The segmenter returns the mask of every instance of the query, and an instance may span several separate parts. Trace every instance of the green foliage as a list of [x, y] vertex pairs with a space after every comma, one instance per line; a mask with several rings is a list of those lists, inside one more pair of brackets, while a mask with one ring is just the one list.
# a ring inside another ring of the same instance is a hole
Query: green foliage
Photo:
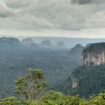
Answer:
[[101, 93], [97, 95], [90, 96], [90, 98], [88, 99], [81, 98], [78, 96], [67, 96], [59, 92], [53, 91], [48, 91], [48, 92], [44, 94], [39, 98], [37, 100], [33, 100], [30, 104], [29, 101], [25, 100], [24, 99], [24, 104], [22, 104], [19, 100], [18, 101], [16, 97], [12, 97], [6, 98], [0, 100], [0, 105], [105, 105], [105, 93]]
[[80, 99], [79, 101], [79, 105], [92, 105], [88, 100], [84, 99]]
[[96, 95], [90, 97], [90, 103], [92, 103], [94, 105], [105, 105], [105, 93], [101, 93], [96, 96]]
[[96, 97], [96, 95], [90, 96], [90, 98], [88, 100], [83, 98], [79, 98], [79, 96], [66, 96], [63, 94], [59, 92], [51, 91], [48, 92], [41, 97], [40, 100], [38, 100], [32, 103], [34, 104], [31, 105], [105, 105], [105, 93], [98, 94]]
[[0, 105], [20, 105], [21, 102], [19, 100], [18, 101], [16, 97], [8, 97], [10, 98], [5, 98], [0, 100]]
[[[88, 98], [89, 96], [93, 94], [97, 94], [101, 92], [104, 92], [105, 88], [105, 65], [102, 65], [98, 66], [91, 66], [89, 67], [81, 66], [76, 69], [74, 69], [71, 75], [72, 76], [72, 80], [71, 77], [69, 78], [59, 85], [57, 89], [55, 87], [55, 90], [60, 91], [66, 94], [70, 95], [74, 95], [78, 94], [82, 97], [84, 97]], [[74, 88], [73, 90], [72, 86], [72, 82], [74, 78], [78, 83], [78, 84], [77, 88]]]
[[[77, 95], [78, 96], [67, 96], [62, 93], [54, 91], [48, 91], [47, 93], [43, 93], [42, 90], [48, 85], [44, 82], [39, 81], [43, 79], [43, 72], [41, 70], [35, 69], [29, 69], [27, 74], [22, 78], [20, 78], [15, 82], [17, 86], [16, 88], [16, 92], [21, 96], [19, 97], [21, 101], [17, 100], [17, 98], [15, 97], [10, 97], [2, 99], [0, 99], [0, 105], [105, 105], [105, 93], [101, 93], [97, 95], [90, 96], [90, 98], [89, 99], [81, 98]], [[77, 75], [72, 75], [75, 76], [79, 76]], [[80, 78], [82, 77], [77, 77]]]
[[48, 89], [49, 88], [53, 87], [58, 84], [62, 82], [61, 81], [66, 79], [69, 77], [72, 70], [73, 69], [78, 66], [80, 65], [81, 59], [80, 54], [75, 55], [77, 54], [72, 55], [69, 53], [70, 49], [58, 49], [60, 50], [52, 49], [42, 49], [34, 48], [36, 49], [26, 48], [14, 48], [16, 49], [6, 48], [8, 49], [1, 48], [0, 51], [0, 98], [8, 97], [11, 96], [15, 95], [14, 92], [14, 86], [13, 82], [19, 78], [24, 76], [25, 73], [27, 73], [27, 69], [30, 68], [37, 68], [42, 69], [44, 73], [44, 77], [43, 81], [46, 81], [49, 85]]
[[92, 44], [83, 50], [83, 53], [90, 53], [88, 52], [95, 53], [102, 53], [100, 52], [105, 51], [105, 43], [95, 43], [93, 44]]
[[75, 96], [66, 96], [63, 94], [59, 92], [50, 91], [45, 94], [39, 99], [34, 102], [33, 101], [33, 105], [79, 105], [79, 97], [77, 96], [73, 97]]
[[72, 74], [74, 78], [75, 77], [78, 81], [78, 88], [72, 90], [75, 90], [75, 92], [71, 94], [79, 94], [83, 97], [84, 95], [84, 97], [88, 97], [93, 94], [97, 94], [101, 92], [104, 92], [105, 86], [105, 65], [99, 65], [101, 66], [90, 67], [86, 68], [88, 67], [80, 67], [74, 70]]
[[16, 88], [16, 91], [15, 92], [20, 95], [23, 99], [24, 100], [28, 100], [26, 101], [32, 102], [35, 98], [39, 98], [43, 93], [44, 88], [48, 86], [45, 82], [42, 82], [38, 81], [43, 79], [43, 74], [42, 70], [34, 69], [29, 69], [27, 74], [22, 78], [20, 78], [15, 82], [16, 86], [15, 90]]

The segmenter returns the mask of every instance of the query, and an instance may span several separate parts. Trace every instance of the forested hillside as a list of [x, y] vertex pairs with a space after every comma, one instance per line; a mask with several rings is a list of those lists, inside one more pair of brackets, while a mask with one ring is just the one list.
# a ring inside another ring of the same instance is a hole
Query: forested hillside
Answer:
[[19, 78], [15, 81], [15, 93], [19, 96], [17, 97], [13, 96], [2, 98], [4, 99], [0, 99], [0, 105], [105, 105], [105, 93], [101, 93], [97, 95], [91, 95], [90, 98], [86, 99], [84, 98], [80, 98], [79, 95], [73, 96], [68, 95], [68, 96], [65, 95], [59, 92], [55, 91], [46, 91], [46, 87], [48, 87], [48, 84], [47, 83], [42, 81], [42, 80], [44, 76], [43, 71], [39, 69], [28, 69], [28, 71], [23, 77]]
[[[104, 54], [105, 48], [105, 43], [94, 43], [96, 44], [91, 44], [87, 46], [87, 47], [83, 49], [82, 56], [82, 62], [81, 66], [77, 67], [76, 69], [72, 70], [72, 72], [67, 80], [65, 80], [60, 84], [59, 84], [55, 87], [55, 91], [56, 90], [60, 91], [66, 94], [69, 94], [74, 95], [78, 94], [82, 97], [88, 97], [93, 94], [97, 94], [101, 92], [104, 92], [105, 88], [105, 68], [104, 61], [105, 55], [104, 57], [105, 52]], [[75, 52], [74, 48], [73, 49]], [[78, 46], [80, 46], [79, 44]]]
[[16, 48], [12, 49], [10, 48], [6, 48], [4, 49], [0, 48], [0, 96], [1, 98], [9, 95], [13, 95], [14, 94], [13, 92], [14, 88], [13, 83], [16, 79], [24, 75], [24, 73], [26, 73], [28, 68], [34, 68], [43, 69], [45, 76], [44, 80], [48, 82], [49, 86], [49, 88], [57, 84], [62, 82], [64, 80], [68, 78], [73, 68], [74, 68], [80, 65], [81, 60], [81, 56], [76, 57], [76, 55], [72, 56], [70, 54], [70, 49], [63, 49], [59, 50], [49, 49], [31, 48], [25, 48], [21, 47], [23, 48]]
[[[93, 94], [97, 94], [101, 92], [104, 92], [105, 88], [105, 65], [102, 65], [98, 66], [90, 66], [92, 67], [81, 66], [73, 70], [72, 75], [71, 73], [71, 77], [69, 77], [66, 81], [62, 82], [62, 84], [58, 86], [58, 90], [56, 87], [57, 90], [62, 92], [66, 94], [73, 95], [79, 94], [82, 97], [88, 97]], [[74, 78], [78, 85], [76, 86], [78, 87], [73, 88], [72, 86], [73, 84], [73, 80]]]

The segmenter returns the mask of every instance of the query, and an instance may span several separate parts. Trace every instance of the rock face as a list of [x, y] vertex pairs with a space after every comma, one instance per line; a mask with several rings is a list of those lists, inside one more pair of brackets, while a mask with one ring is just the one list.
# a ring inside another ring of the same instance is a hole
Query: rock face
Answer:
[[71, 77], [72, 83], [72, 88], [77, 88], [78, 86], [78, 81], [76, 80], [77, 79], [72, 76]]
[[86, 66], [95, 65], [96, 66], [101, 64], [105, 64], [105, 43], [95, 43], [97, 44], [92, 44], [83, 50], [82, 57], [82, 65], [88, 65]]

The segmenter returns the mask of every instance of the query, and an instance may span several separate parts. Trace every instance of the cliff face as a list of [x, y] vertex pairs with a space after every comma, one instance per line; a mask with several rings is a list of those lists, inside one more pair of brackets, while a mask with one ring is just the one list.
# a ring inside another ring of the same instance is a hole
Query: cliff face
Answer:
[[93, 65], [97, 66], [95, 65], [105, 64], [105, 43], [96, 43], [98, 44], [93, 44], [89, 46], [85, 49], [83, 50], [82, 57], [82, 65], [87, 65], [88, 66]]
[[100, 54], [94, 53], [83, 53], [82, 65], [89, 65], [87, 66], [92, 65], [96, 65], [105, 64], [105, 52], [101, 52]]
[[72, 88], [77, 88], [78, 87], [78, 83], [77, 79], [72, 76], [71, 75], [72, 84]]

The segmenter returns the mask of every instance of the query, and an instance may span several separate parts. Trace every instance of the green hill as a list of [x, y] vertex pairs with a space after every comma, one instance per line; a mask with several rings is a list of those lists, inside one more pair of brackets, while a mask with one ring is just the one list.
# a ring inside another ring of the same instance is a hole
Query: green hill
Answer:
[[[60, 91], [66, 94], [74, 95], [78, 94], [82, 97], [87, 97], [91, 95], [92, 94], [97, 94], [101, 92], [104, 92], [105, 88], [105, 65], [101, 65], [99, 66], [90, 66], [92, 67], [81, 66], [79, 67], [74, 70], [73, 71], [70, 77], [59, 85], [60, 86], [56, 87], [56, 90]], [[78, 84], [76, 88], [72, 88], [73, 83], [73, 79], [75, 79], [75, 80]], [[74, 78], [71, 78], [72, 77]]]

